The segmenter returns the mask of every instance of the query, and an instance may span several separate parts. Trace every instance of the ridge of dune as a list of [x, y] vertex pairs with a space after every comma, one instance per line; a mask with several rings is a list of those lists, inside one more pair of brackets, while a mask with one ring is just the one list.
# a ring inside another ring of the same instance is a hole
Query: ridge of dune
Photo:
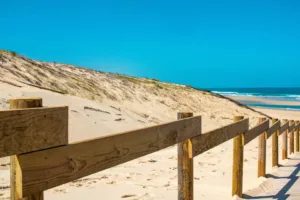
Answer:
[[[137, 78], [118, 74], [106, 73], [89, 69], [82, 68], [71, 65], [36, 61], [17, 54], [12, 52], [0, 50], [0, 70], [1, 82], [17, 86], [30, 86], [79, 97], [101, 103], [111, 103], [125, 106], [133, 110], [138, 105], [153, 107], [158, 104], [164, 108], [166, 114], [181, 111], [187, 111], [192, 112], [222, 121], [225, 119], [231, 120], [233, 114], [238, 115], [242, 114], [248, 117], [253, 118], [262, 115], [262, 114], [248, 108], [234, 101], [208, 91], [195, 89], [185, 85], [161, 82], [155, 79]], [[235, 113], [230, 114], [220, 105], [226, 105], [236, 109]], [[144, 112], [149, 113], [149, 109], [144, 109]]]

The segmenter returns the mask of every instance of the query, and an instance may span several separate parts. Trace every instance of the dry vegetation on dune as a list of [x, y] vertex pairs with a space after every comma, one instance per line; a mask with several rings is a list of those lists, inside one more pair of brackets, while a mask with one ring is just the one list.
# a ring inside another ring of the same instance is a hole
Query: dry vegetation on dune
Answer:
[[[137, 104], [150, 105], [161, 104], [165, 106], [167, 111], [175, 111], [186, 110], [200, 114], [207, 115], [212, 119], [231, 119], [233, 113], [227, 113], [225, 109], [221, 105], [226, 105], [231, 104], [236, 110], [236, 114], [243, 114], [247, 115], [248, 108], [241, 105], [237, 106], [236, 102], [227, 99], [219, 95], [213, 94], [208, 91], [196, 89], [189, 86], [162, 82], [155, 79], [137, 78], [118, 74], [106, 73], [89, 69], [77, 67], [71, 65], [36, 61], [17, 54], [12, 52], [2, 50], [0, 53], [0, 72], [1, 80], [15, 85], [28, 85], [45, 89], [64, 94], [72, 95], [100, 102], [109, 101], [113, 101], [120, 104]], [[261, 114], [253, 110], [251, 118]]]

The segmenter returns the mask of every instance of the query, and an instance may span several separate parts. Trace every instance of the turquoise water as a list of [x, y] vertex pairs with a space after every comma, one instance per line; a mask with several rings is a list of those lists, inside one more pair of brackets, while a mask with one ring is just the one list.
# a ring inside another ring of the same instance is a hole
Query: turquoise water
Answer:
[[[296, 101], [300, 102], [300, 88], [213, 88], [208, 90], [212, 91], [212, 92], [226, 96], [238, 96], [259, 97], [273, 100], [290, 101]], [[270, 108], [280, 109], [295, 110], [300, 110], [300, 106], [282, 105], [265, 104], [260, 102], [250, 101], [240, 101], [240, 102], [249, 106], [257, 107]]]
[[300, 106], [285, 105], [281, 105], [267, 104], [262, 103], [258, 102], [246, 101], [238, 101], [240, 102], [247, 105], [248, 106], [254, 107], [269, 108], [278, 109], [293, 110], [300, 111]]

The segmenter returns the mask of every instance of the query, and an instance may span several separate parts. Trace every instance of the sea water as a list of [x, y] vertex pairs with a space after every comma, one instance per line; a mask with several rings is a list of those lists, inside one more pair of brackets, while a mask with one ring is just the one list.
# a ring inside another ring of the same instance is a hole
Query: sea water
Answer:
[[[300, 102], [300, 88], [293, 88], [218, 88], [208, 89], [212, 92], [226, 96], [246, 96], [259, 97], [272, 100], [291, 101], [296, 101]], [[258, 107], [270, 108], [281, 109], [296, 110], [300, 110], [300, 106], [286, 105], [280, 105], [266, 104], [261, 102], [253, 101], [239, 101], [249, 106]]]

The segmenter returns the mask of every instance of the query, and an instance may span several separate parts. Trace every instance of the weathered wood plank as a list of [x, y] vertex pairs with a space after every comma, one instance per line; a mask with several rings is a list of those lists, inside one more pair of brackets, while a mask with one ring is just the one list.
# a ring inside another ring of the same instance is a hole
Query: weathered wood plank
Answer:
[[[178, 149], [178, 199], [181, 200], [193, 200], [194, 196], [193, 189], [194, 189], [193, 180], [194, 179], [193, 174], [194, 167], [193, 166], [192, 145], [191, 140], [187, 139], [177, 145]], [[191, 117], [193, 116], [193, 113], [178, 113], [177, 118], [179, 119], [178, 120]]]
[[287, 155], [288, 157], [287, 150], [287, 140], [288, 130], [289, 122], [287, 120], [283, 120], [283, 122], [286, 122], [286, 124], [282, 126], [280, 132], [283, 131], [282, 138], [282, 160], [284, 160], [288, 158]]
[[277, 121], [273, 121], [274, 123], [267, 131], [267, 138], [269, 138], [273, 133], [277, 132], [278, 129], [280, 129], [280, 121], [276, 120]]
[[294, 120], [290, 120], [289, 133], [290, 131], [289, 144], [290, 154], [293, 154], [294, 152], [294, 130], [295, 124]]
[[[19, 164], [18, 157], [17, 155], [14, 155], [9, 158], [11, 158], [10, 167], [11, 187], [11, 194], [10, 199], [13, 200], [18, 200], [23, 199], [22, 188], [22, 172]], [[34, 98], [26, 98], [10, 99], [10, 109], [20, 109], [33, 108], [42, 107], [42, 98], [38, 97]], [[35, 199], [38, 200], [42, 200], [42, 198], [37, 199], [36, 197], [43, 197], [43, 192], [38, 192], [40, 193], [34, 195], [30, 195], [26, 198], [29, 200]], [[69, 141], [65, 141], [66, 143]]]
[[295, 130], [300, 128], [300, 122], [297, 121], [296, 125], [295, 126]]
[[300, 147], [299, 141], [300, 143], [299, 136], [299, 128], [298, 127], [300, 123], [298, 122], [300, 121], [296, 121], [297, 125], [296, 123], [295, 130], [296, 136], [295, 140], [296, 146], [296, 152], [299, 152], [299, 145]]
[[[232, 196], [237, 195], [238, 197], [242, 197], [243, 185], [243, 174], [244, 148], [243, 139], [244, 141], [244, 135], [242, 131], [240, 134], [233, 138], [233, 157], [232, 176]], [[245, 117], [241, 116], [236, 116], [235, 118], [234, 116], [234, 121], [239, 121], [243, 119]]]
[[44, 149], [56, 146], [64, 145], [68, 139], [68, 107], [54, 107], [52, 108], [36, 108], [20, 110], [14, 110], [0, 111], [0, 157], [8, 156], [18, 154]]
[[[267, 128], [264, 128], [266, 129], [262, 132], [259, 133], [261, 133], [258, 138], [258, 177], [264, 177], [266, 173], [266, 139], [267, 139], [265, 130], [267, 130]], [[269, 127], [269, 120], [266, 120], [266, 118], [259, 118], [259, 123], [266, 123], [267, 121], [267, 126], [265, 127]]]
[[295, 124], [294, 120], [290, 120], [289, 128], [289, 132], [290, 132], [295, 128]]
[[289, 127], [289, 122], [284, 121], [282, 122], [287, 122], [281, 126], [280, 130], [280, 134], [281, 134], [286, 131]]
[[267, 130], [268, 130], [269, 126], [269, 122], [270, 121], [266, 120], [265, 121], [260, 124], [259, 124], [255, 127], [249, 130], [249, 131], [244, 134], [245, 138], [244, 145], [248, 144], [248, 143]]
[[280, 127], [280, 121], [277, 120], [279, 119], [272, 119], [273, 126], [269, 129], [267, 135], [272, 134], [272, 167], [278, 166], [278, 135], [279, 131], [278, 131]]
[[249, 119], [246, 119], [242, 120], [215, 130], [202, 134], [192, 138], [191, 140], [193, 145], [193, 155], [194, 157], [200, 154], [229, 140], [242, 133], [246, 132], [248, 129], [249, 123]]
[[44, 193], [42, 192], [37, 192], [39, 193], [32, 194], [28, 196], [26, 200], [44, 200]]
[[157, 151], [183, 141], [200, 133], [201, 129], [201, 117], [199, 116], [141, 129], [94, 139], [55, 148], [39, 151], [27, 154], [19, 155], [19, 161], [22, 169], [23, 181], [23, 193], [25, 196], [32, 193], [37, 193], [80, 178], [100, 171], [126, 162]]
[[13, 200], [19, 200], [23, 198], [22, 189], [22, 175], [21, 177], [22, 172], [19, 164], [18, 157], [15, 155], [10, 157], [10, 179], [11, 183], [10, 188], [10, 199]]

